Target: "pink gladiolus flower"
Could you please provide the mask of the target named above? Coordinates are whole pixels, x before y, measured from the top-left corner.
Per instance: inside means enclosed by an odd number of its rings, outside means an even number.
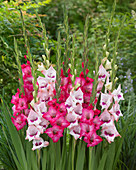
[[[69,135],[70,133],[73,137],[74,135],[74,137],[76,141],[79,137],[80,139],[80,133],[81,129],[80,125],[76,125],[78,126],[72,126],[74,127],[70,128],[70,132]]]
[[[80,137],[85,136],[91,135],[90,136],[94,133],[94,125],[93,124],[91,125],[84,123],[80,123],[81,130],[80,135]]]
[[[39,116],[35,111],[31,109],[28,116],[27,120],[29,125],[38,125],[41,121],[40,117]]]
[[[27,109],[28,108],[27,104],[27,100],[24,96],[23,98],[19,98],[18,104],[16,105],[16,109],[19,110]]]
[[[94,127],[96,131],[98,130],[103,123],[99,118],[100,117],[96,116],[95,117],[93,120]]]
[[[41,121],[37,127],[39,129],[40,129],[41,134],[44,133],[44,132],[48,126],[49,124],[49,123],[46,119],[42,118],[41,117]]]
[[[39,139],[40,132],[38,128],[34,125],[30,125],[27,130],[26,133],[27,134],[25,139],[28,139],[30,141],[35,139]]]
[[[49,81],[55,81],[56,79],[56,73],[55,69],[51,66],[50,67],[48,70],[46,70],[45,78]]]
[[[20,114],[15,117],[16,118],[11,117],[12,122],[15,126],[18,131],[23,128],[26,124],[26,117],[22,114]]]
[[[47,112],[43,114],[43,118],[44,118],[49,121],[51,122],[55,122],[60,116],[59,112],[57,112],[57,110],[53,107],[51,106],[48,111],[49,112]]]
[[[57,140],[61,139],[59,138],[63,136],[63,129],[56,125],[55,124],[52,128],[48,128],[45,132],[53,141],[55,143],[59,141]]]
[[[116,91],[116,88],[112,93],[113,96],[115,101],[119,102],[120,100],[124,100],[123,95],[123,93],[121,93],[121,85],[119,85]]]
[[[56,125],[61,127],[62,129],[66,128],[71,124],[62,116],[60,117],[55,121],[52,121],[51,124],[52,126]]]
[[[83,111],[82,116],[80,120],[81,122],[89,124],[92,124],[92,122],[94,114],[93,110],[84,109],[83,108],[82,113]]]
[[[108,74],[108,73],[105,68],[104,68],[102,64],[101,64],[99,68],[99,74],[98,81],[103,81],[104,83],[106,78]]]
[[[112,101],[112,96],[108,94],[101,93],[101,97],[100,104],[102,107],[103,110],[104,108],[107,109],[108,109],[108,108],[110,105]]]
[[[13,94],[12,98],[11,103],[15,105],[17,105],[19,101],[19,96],[20,92],[18,88],[17,91],[18,91],[15,95],[15,97]]]
[[[102,140],[102,138],[95,133],[97,132],[95,132],[91,135],[89,135],[85,137],[84,136],[84,140],[87,144],[88,142],[87,147],[94,147],[94,146],[99,144]]]
[[[101,131],[103,133],[99,136],[105,137],[109,143],[113,142],[115,137],[120,136],[121,137],[117,130],[116,129],[115,125],[114,124],[109,126],[104,126]]]
[[[99,118],[100,118],[100,119],[104,124],[102,125],[105,125],[111,123],[113,118],[112,117],[106,108],[102,114],[101,114]]]
[[[115,120],[118,121],[119,117],[124,115],[121,113],[120,106],[116,101],[115,103],[109,111],[114,117]]]
[[[46,147],[50,144],[49,143],[48,141],[45,141],[41,138],[33,140],[33,146],[32,150],[40,149],[44,147]]]

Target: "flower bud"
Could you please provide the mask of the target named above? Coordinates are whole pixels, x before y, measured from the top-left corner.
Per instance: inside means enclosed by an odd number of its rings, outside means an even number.
[[[104,64],[107,59],[107,57],[106,57],[102,59],[101,63]]]
[[[77,73],[77,70],[75,68],[74,72],[76,76]]]
[[[111,63],[108,59],[105,66],[105,68],[106,70],[111,69]]]
[[[109,55],[109,52],[107,50],[106,52],[106,57],[110,56]]]
[[[112,88],[112,82],[111,82],[107,84],[105,84],[105,88],[108,90],[111,90]]]
[[[76,90],[79,86],[80,88],[80,83],[79,85],[78,81],[74,88]]]
[[[71,64],[67,64],[69,65],[69,68],[71,68]]]
[[[117,64],[116,66],[115,64],[114,69],[117,70],[118,68]]]
[[[74,81],[74,76],[73,74],[71,80]]]
[[[117,76],[115,79],[115,84],[117,82],[118,78]]]
[[[106,50],[106,44],[104,44],[103,49],[104,50]]]
[[[49,64],[50,66],[49,60],[46,60],[47,67],[49,67]]]

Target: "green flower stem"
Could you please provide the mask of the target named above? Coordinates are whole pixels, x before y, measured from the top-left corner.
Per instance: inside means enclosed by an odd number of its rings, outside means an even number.
[[[27,36],[26,31],[24,20],[23,15],[21,9],[20,10],[21,17],[22,23],[23,33],[25,41],[25,44],[27,49],[29,61],[30,61],[32,69],[32,75],[34,79],[33,81],[33,85],[35,93],[34,98],[34,99],[36,103],[37,91],[37,85],[36,87],[37,78],[35,72],[35,67],[32,56],[30,50],[30,48]]]
[[[37,155],[38,165],[38,169],[40,170],[40,151],[41,150],[37,149]]]
[[[124,16],[120,27],[119,28],[116,40],[115,41],[114,51],[113,56],[112,67],[112,71],[111,82],[113,82],[112,89],[113,90],[115,86],[115,82],[116,70],[115,71],[116,58],[117,54],[118,42],[120,35],[120,33],[123,27],[125,19],[126,19],[126,16]]]
[[[84,32],[84,41],[83,39],[84,52],[82,58],[82,60],[84,64],[83,72],[86,78],[86,71],[88,64],[88,50],[89,52],[88,47],[88,39],[87,41],[88,37],[88,31],[89,19],[89,15],[87,15],[85,23]]]
[[[15,56],[17,63],[19,74],[20,82],[19,80],[20,88],[21,92],[24,94],[25,94],[23,85],[24,85],[22,72],[21,63],[19,59],[19,53],[16,39],[14,37],[14,44],[15,52]]]
[[[57,62],[56,65],[56,84],[55,82],[56,89],[55,87],[56,91],[56,96],[57,100],[58,100],[60,92],[60,87],[59,89],[61,81],[60,75],[61,69],[60,63],[61,49],[61,43],[60,36],[60,32],[58,32],[58,37],[57,44],[58,42],[57,47],[57,54],[56,58]]]
[[[69,44],[70,38],[69,33],[68,18],[67,11],[65,8],[64,19],[64,27],[66,38],[65,47],[64,62],[63,68],[64,74],[65,75],[67,75],[68,66],[69,52]]]
[[[93,148],[91,147],[89,147],[89,169],[87,170],[92,170],[92,152]]]
[[[98,74],[99,66],[99,62],[97,50],[96,43],[95,44],[95,49],[94,47],[95,57],[95,62],[96,60],[95,67],[95,75],[93,84],[92,97],[90,99],[90,103],[92,103],[92,105],[95,99],[96,94],[97,92],[96,91],[98,83]]]
[[[106,57],[106,53],[109,42],[110,31],[112,26],[112,22],[115,11],[116,5],[116,0],[114,0],[114,1],[111,14],[110,20],[108,25],[108,29],[106,34],[105,43],[105,49],[103,49],[103,58]]]
[[[72,170],[74,170],[74,159],[75,151],[76,141],[72,136]]]
[[[47,57],[48,62],[50,58],[49,46],[48,42],[48,38],[46,34],[47,34],[46,31],[46,29],[41,20],[41,19],[38,14],[36,10],[36,15],[41,27],[43,31],[43,36],[45,44],[44,42],[43,46]]]
[[[75,34],[73,34],[73,40],[72,45],[72,49],[71,62],[71,74],[74,76],[72,80],[72,86],[74,87],[75,78],[76,76],[74,64],[75,60],[74,62],[75,58]]]

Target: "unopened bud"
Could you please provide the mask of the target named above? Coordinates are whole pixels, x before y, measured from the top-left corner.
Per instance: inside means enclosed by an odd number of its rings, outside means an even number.
[[[46,61],[46,56],[44,55],[42,55],[43,60]]]
[[[69,68],[71,68],[71,64],[67,64],[69,65]]]
[[[110,39],[108,39],[108,42],[110,42]]]
[[[46,60],[47,67],[49,67],[49,64],[50,66],[49,60]]]
[[[116,71],[118,68],[118,66],[116,65],[114,67]]]
[[[105,88],[108,90],[111,90],[112,88],[112,82],[111,82],[107,84],[105,84]]]
[[[106,52],[106,57],[110,56],[109,55],[109,52],[107,50]]]
[[[117,76],[115,79],[115,84],[117,82],[118,78]]]
[[[107,59],[107,57],[106,57],[102,59],[101,63],[104,64]]]
[[[76,84],[74,89],[76,90],[79,86],[80,88],[80,85],[77,81],[77,84]]]
[[[71,80],[74,81],[74,76],[73,74]]]
[[[76,76],[77,73],[77,70],[75,68],[74,72]]]
[[[103,47],[103,50],[106,50],[106,43]]]
[[[105,68],[106,70],[111,69],[111,63],[108,59],[105,66]]]

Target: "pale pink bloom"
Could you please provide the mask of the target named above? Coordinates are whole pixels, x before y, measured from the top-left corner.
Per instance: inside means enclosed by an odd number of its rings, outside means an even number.
[[[39,76],[37,79],[38,84],[40,88],[44,88],[47,87],[48,83],[48,80],[47,82],[46,78]]]
[[[48,70],[46,70],[45,78],[50,82],[54,81],[55,83],[56,77],[56,73],[55,69],[51,66],[50,67]]]
[[[99,81],[97,87],[97,92],[102,90],[103,86],[104,83],[101,81]]]
[[[94,125],[93,124],[91,125],[84,123],[80,123],[81,130],[80,135],[80,137],[85,136],[91,135],[90,136],[94,133]]]
[[[99,117],[100,119],[103,123],[102,127],[103,126],[104,126],[108,124],[108,125],[112,123],[113,118],[112,117],[106,108]]]
[[[74,127],[70,128],[70,132],[69,135],[70,133],[73,137],[74,135],[74,137],[76,141],[79,137],[80,139],[80,134],[81,128],[79,124],[76,126],[72,126]]]
[[[26,117],[22,114],[20,114],[15,117],[16,118],[11,117],[12,122],[15,126],[18,131],[23,128],[26,124]]]
[[[69,112],[66,117],[66,120],[71,124],[67,127],[70,128],[71,128],[78,125],[78,117],[77,119],[78,114],[77,116],[74,111],[73,112]]]
[[[40,122],[38,126],[37,124],[37,127],[40,131],[41,134],[44,133],[44,132],[48,126],[49,125],[49,121],[45,120],[47,119],[41,118],[41,122]]]
[[[50,100],[50,98],[49,94],[48,94],[46,89],[44,88],[40,88],[38,91],[38,99],[39,97],[40,101],[45,101],[43,102],[48,101]]]
[[[30,141],[35,139],[39,139],[40,132],[38,128],[34,125],[30,125],[29,127],[28,125],[28,128],[26,132],[26,138],[24,139],[28,139]]]
[[[101,97],[100,104],[102,107],[103,110],[104,108],[107,109],[108,109],[108,108],[112,102],[112,96],[109,94],[107,94],[101,93]]]
[[[124,115],[121,113],[120,106],[116,101],[115,103],[109,111],[114,117],[115,120],[118,121],[119,117]]]
[[[103,133],[99,136],[105,137],[109,143],[113,142],[115,137],[120,136],[121,137],[116,128],[114,124],[110,126],[104,126],[101,131]]]
[[[40,117],[35,111],[31,109],[28,116],[27,120],[29,125],[38,125],[41,121]]]
[[[102,140],[102,138],[95,133],[97,132],[93,132],[93,134],[92,135],[88,134],[90,135],[84,137],[84,140],[87,144],[88,142],[87,147],[94,147],[94,146],[99,144]]]
[[[41,65],[38,65],[38,69],[37,70],[41,72],[45,75],[46,74],[46,70],[42,62]]]
[[[117,89],[115,89],[112,93],[113,96],[115,101],[119,102],[120,100],[124,100],[123,95],[123,93],[121,91],[121,85],[119,85]]]
[[[66,101],[65,103],[67,111],[70,112],[68,111],[73,111],[73,109],[76,105],[75,98],[74,100],[72,96],[69,96]]]
[[[45,102],[40,102],[39,104],[37,103],[34,104],[34,108],[35,112],[37,112],[41,118],[43,115],[43,114],[47,112],[47,108],[45,104]]]
[[[75,109],[73,109],[75,113],[81,116],[82,114],[82,110],[83,108],[81,104],[77,104],[74,108]]]
[[[105,68],[104,68],[102,64],[99,66],[99,72],[98,81],[103,81],[104,83],[106,78],[108,74],[108,73]]]
[[[38,139],[33,140],[33,146],[32,150],[40,149],[44,147],[46,147],[50,144],[49,143],[48,141],[44,141],[41,137]]]
[[[76,91],[71,91],[70,94],[71,98],[72,97],[74,103],[75,101],[75,104],[82,104],[83,102],[83,93],[81,89],[80,88]]]

